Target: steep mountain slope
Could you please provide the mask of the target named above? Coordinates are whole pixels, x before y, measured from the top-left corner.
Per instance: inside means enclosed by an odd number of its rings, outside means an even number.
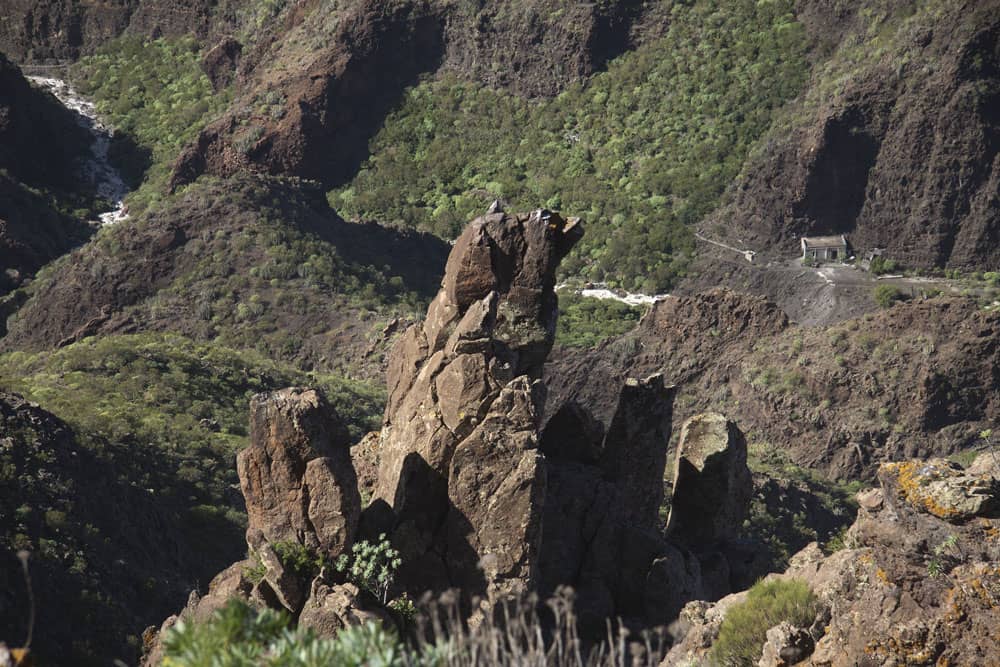
[[[165,2],[161,0],[122,0],[112,3],[65,2],[49,0],[9,0],[4,6],[5,20],[0,25],[0,48],[18,62],[37,62],[73,60],[84,54],[91,53],[109,40],[122,34],[126,29],[142,37],[177,36],[193,33],[203,36],[207,34],[214,15],[230,3],[207,0],[183,0],[179,2]]]
[[[94,241],[51,267],[28,291],[30,298],[9,322],[10,331],[0,344],[2,350],[51,348],[90,336],[109,332],[172,331],[238,348],[254,348],[272,358],[298,361],[306,367],[337,368],[370,377],[380,372],[380,355],[395,327],[386,323],[413,312],[437,286],[447,245],[428,235],[393,231],[374,224],[358,225],[343,222],[326,206],[322,193],[298,183],[264,179],[246,178],[199,183],[135,218],[102,231]]]
[[[82,219],[93,205],[93,194],[79,178],[80,161],[89,151],[90,137],[76,122],[75,116],[50,96],[31,87],[18,68],[0,52],[0,297],[21,284],[43,265],[86,239],[91,231]]]
[[[551,391],[546,415],[554,415],[568,400],[584,407],[606,426],[615,399],[611,387],[619,378],[659,372],[678,386],[677,417],[713,409],[732,416],[748,431],[752,449],[781,453],[796,464],[839,479],[871,478],[878,462],[915,456],[946,455],[983,445],[979,432],[992,427],[1000,408],[1000,313],[981,311],[972,299],[942,297],[904,304],[824,329],[790,325],[784,313],[764,299],[719,290],[690,297],[670,298],[657,304],[633,332],[588,351],[565,351],[548,364],[545,374]]]
[[[879,247],[909,267],[928,268],[994,269],[1000,267],[998,213],[1000,181],[1000,5],[995,0],[958,3],[935,2],[856,3],[831,12],[819,4],[802,14],[806,26],[832,53],[814,68],[805,94],[778,117],[774,132],[747,165],[727,204],[704,226],[712,236],[738,240],[757,251],[794,253],[798,235],[846,233],[857,252]],[[834,23],[844,26],[830,38],[829,29]]]

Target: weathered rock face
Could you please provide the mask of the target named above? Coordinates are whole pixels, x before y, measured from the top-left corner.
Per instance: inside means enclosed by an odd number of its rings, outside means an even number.
[[[682,427],[676,458],[672,488],[674,493],[666,530],[671,538],[688,545],[709,545],[736,537],[743,523],[753,489],[751,476],[747,464],[747,454],[745,438],[735,423],[720,414],[710,413],[695,416],[687,420]]]
[[[448,261],[441,291],[428,309],[426,320],[403,333],[390,358],[388,376],[389,396],[381,439],[376,499],[393,510],[393,531],[413,571],[412,576],[441,587],[462,583],[469,593],[486,587],[492,593],[519,588],[529,583],[540,533],[540,513],[545,484],[537,450],[537,417],[544,397],[540,386],[533,383],[553,342],[556,312],[554,286],[556,266],[583,232],[579,223],[540,210],[531,215],[490,214],[472,222],[455,244]],[[485,558],[485,582],[477,566]]]
[[[952,523],[960,523],[976,516],[992,516],[1000,511],[1000,490],[992,476],[963,470],[958,464],[942,459],[932,459],[924,462],[916,461],[884,464],[880,469],[879,476],[883,487],[891,500],[903,501],[912,507]]]
[[[94,51],[109,40],[127,31],[145,38],[172,37],[193,34],[204,37],[212,23],[220,23],[220,12],[212,11],[218,3],[213,0],[183,0],[179,2],[166,2],[162,0],[121,0],[98,4],[78,2],[12,0],[4,6],[5,21],[0,24],[0,48],[20,62],[44,62],[50,60],[72,60]]]
[[[540,558],[540,584],[542,595],[552,594],[559,586],[570,585],[576,592],[576,609],[585,633],[599,636],[608,617],[646,618],[653,624],[673,618],[686,601],[703,595],[700,563],[691,553],[665,542],[661,535],[661,521],[658,514],[663,497],[663,477],[670,437],[674,389],[664,387],[662,375],[655,375],[643,380],[628,379],[623,385],[606,434],[600,441],[589,440],[596,430],[578,427],[596,421],[582,407],[574,405],[561,418],[550,421],[541,438],[548,481]]]
[[[313,584],[309,599],[303,608],[298,620],[298,627],[311,630],[319,637],[331,638],[340,630],[346,627],[365,623],[369,621],[380,621],[391,627],[391,621],[385,611],[365,598],[359,588],[351,583],[329,585],[317,579]]]
[[[360,499],[355,471],[350,459],[347,432],[332,408],[318,392],[309,389],[289,388],[267,395],[259,395],[252,400],[250,425],[251,445],[237,456],[237,467],[248,512],[248,542],[255,551],[267,543],[292,541],[335,559],[352,542],[360,514]]]
[[[792,657],[803,660],[799,664],[828,667],[898,664],[989,664],[995,660],[1000,616],[1000,544],[995,537],[1000,531],[1000,520],[988,511],[967,514],[961,523],[950,522],[927,510],[929,496],[935,505],[947,506],[952,492],[940,486],[943,480],[956,480],[962,475],[951,467],[917,460],[883,466],[878,474],[883,486],[860,494],[860,511],[845,540],[849,547],[825,556],[814,543],[793,557],[788,571],[776,577],[800,579],[808,583],[821,602],[822,610],[810,628],[780,627],[769,633],[761,664],[790,664]],[[706,658],[727,610],[746,596],[742,593],[726,597],[710,608],[701,603],[687,604],[676,629],[678,639],[663,665],[682,665]],[[937,470],[936,474],[913,475],[913,485],[922,491],[917,495],[900,488],[901,467]],[[995,498],[1000,491],[994,488],[990,496]]]

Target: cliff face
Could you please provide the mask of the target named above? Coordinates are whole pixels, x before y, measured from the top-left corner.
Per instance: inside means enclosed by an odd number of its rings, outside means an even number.
[[[806,90],[760,153],[749,162],[728,204],[710,219],[733,227],[729,233],[757,251],[794,253],[799,235],[846,233],[856,251],[886,247],[887,255],[913,267],[995,268],[1000,267],[998,213],[1000,177],[1000,4],[992,1],[961,6],[946,3],[918,9],[902,2],[863,17],[863,5],[832,17],[819,7],[803,7],[802,18],[816,33],[838,23],[840,30],[821,37],[833,52],[826,63],[815,67]]]
[[[23,282],[42,266],[84,240],[89,234],[88,226],[68,215],[60,206],[69,194],[82,190],[79,171],[81,160],[89,151],[90,137],[76,122],[74,115],[50,96],[31,87],[18,68],[0,52],[0,189],[0,297]]]

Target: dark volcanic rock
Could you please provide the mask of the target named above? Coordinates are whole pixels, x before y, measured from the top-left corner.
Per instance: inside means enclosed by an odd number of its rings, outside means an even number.
[[[350,459],[346,430],[331,406],[314,390],[290,388],[268,395],[259,395],[252,400],[250,426],[251,445],[237,456],[237,465],[248,514],[248,542],[253,549],[259,549],[266,543],[293,541],[335,560],[352,542],[360,511],[360,499],[355,472]]]
[[[701,414],[688,419],[682,427],[674,468],[673,493],[667,531],[671,538],[688,545],[708,545],[737,537],[746,515],[753,488],[750,472],[747,466],[747,452],[745,438],[735,423],[718,414]]]
[[[545,473],[538,465],[537,432],[542,396],[531,381],[541,373],[541,365],[553,342],[556,312],[554,288],[556,266],[583,231],[576,220],[565,221],[556,214],[538,211],[531,215],[490,214],[472,222],[458,239],[449,258],[441,291],[432,303],[424,323],[412,327],[401,336],[390,358],[388,376],[389,396],[381,439],[377,499],[395,514],[393,533],[409,567],[403,579],[438,589],[461,583],[465,592],[497,594],[527,589],[533,578],[534,556],[540,536],[540,515]]]
[[[25,63],[74,60],[82,55],[92,53],[102,45],[126,31],[144,38],[175,37],[193,34],[204,37],[212,24],[221,22],[213,9],[218,3],[213,0],[118,0],[104,3],[64,2],[57,0],[10,0],[4,4],[4,19],[0,24],[0,48],[18,61]]]

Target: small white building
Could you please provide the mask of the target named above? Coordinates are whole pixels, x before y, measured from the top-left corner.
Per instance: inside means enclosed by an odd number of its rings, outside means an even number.
[[[847,258],[847,241],[845,235],[801,237],[802,259],[811,258],[818,261],[843,260]]]

